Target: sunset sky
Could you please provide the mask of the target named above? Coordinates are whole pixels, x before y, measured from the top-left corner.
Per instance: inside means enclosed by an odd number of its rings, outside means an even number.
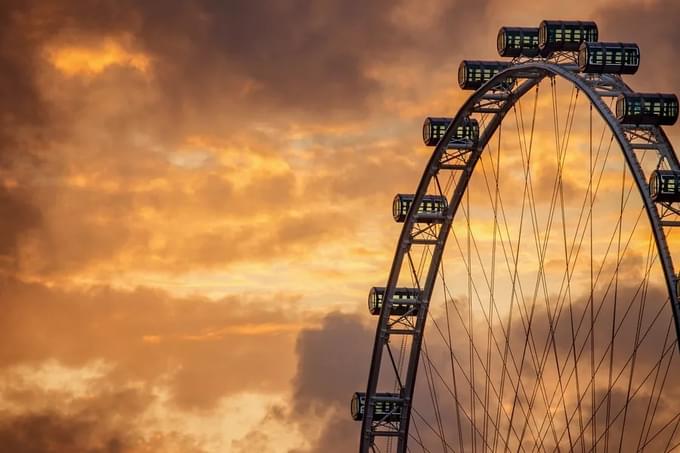
[[[320,1],[170,0],[161,2],[120,0],[2,0],[0,12],[0,450],[11,452],[235,452],[344,453],[357,450],[359,426],[348,418],[351,392],[365,388],[375,320],[365,311],[368,288],[385,282],[400,229],[390,216],[393,195],[414,190],[430,153],[421,143],[421,126],[424,116],[452,116],[469,94],[458,89],[456,70],[461,59],[496,59],[496,33],[501,25],[537,26],[542,19],[597,20],[602,40],[639,42],[642,55],[641,70],[626,80],[639,91],[680,92],[680,3],[671,0],[538,2],[526,0]],[[665,129],[678,144],[680,125]]]

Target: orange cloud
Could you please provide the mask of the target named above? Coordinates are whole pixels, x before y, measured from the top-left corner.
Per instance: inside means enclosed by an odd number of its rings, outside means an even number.
[[[420,123],[425,115],[452,115],[469,94],[456,88],[456,67],[461,58],[495,58],[495,33],[499,25],[536,25],[544,14],[589,16],[595,7],[606,39],[640,39],[647,64],[633,85],[656,91],[677,82],[675,48],[658,44],[677,34],[673,19],[678,7],[667,0],[633,6],[612,1],[557,5],[483,0],[472,5],[458,1],[428,0],[426,8],[381,0],[369,4],[324,0],[303,11],[288,4],[184,2],[46,2],[10,0],[0,8],[0,99],[0,277],[1,297],[0,342],[13,346],[0,351],[0,398],[18,409],[12,418],[0,419],[0,444],[21,452],[36,429],[45,434],[44,446],[69,451],[102,449],[112,445],[123,452],[201,451],[205,444],[172,429],[191,424],[216,439],[226,423],[242,438],[214,441],[212,451],[275,451],[288,417],[305,429],[308,451],[345,452],[355,448],[358,427],[347,419],[347,395],[364,384],[373,331],[362,326],[374,319],[333,317],[319,324],[319,312],[365,313],[366,289],[384,283],[400,227],[389,216],[393,193],[414,191],[429,154],[420,141]],[[540,97],[533,167],[538,204],[550,202],[555,166],[550,95]],[[512,112],[505,118],[502,190],[511,231],[515,230],[524,182]],[[479,171],[470,190],[478,252],[488,264],[494,233],[490,199]],[[586,191],[583,152],[573,152],[563,176],[566,202],[578,204]],[[620,276],[638,279],[647,244],[646,231],[635,235]],[[618,206],[619,167],[603,177],[601,206]],[[604,248],[614,225],[609,215],[597,213],[595,247]],[[520,283],[529,292],[538,265],[535,254],[524,254]],[[446,257],[458,281],[467,279],[453,237]],[[559,278],[564,265],[560,247],[552,247],[545,267]],[[170,414],[175,420],[157,434],[148,409]],[[497,291],[511,288],[503,267],[496,276]],[[524,245],[531,250],[535,232],[526,218]],[[586,143],[583,121],[571,144]],[[480,291],[484,290],[483,266],[475,263]],[[455,232],[465,242],[461,210]],[[57,387],[68,380],[79,389],[60,392]],[[575,275],[573,285],[584,285],[590,275]],[[539,230],[545,223],[546,209],[538,211]],[[87,373],[95,362],[106,364],[93,375]],[[497,269],[508,261],[497,249]],[[525,121],[531,106],[530,96],[523,103]],[[658,23],[659,27],[629,27],[641,23]]]
[[[57,46],[47,49],[47,55],[50,63],[60,71],[69,76],[79,75],[92,76],[97,75],[113,65],[128,66],[148,75],[151,69],[150,57],[146,54],[131,50],[116,40],[110,38],[96,44],[83,46],[70,45],[61,47]]]

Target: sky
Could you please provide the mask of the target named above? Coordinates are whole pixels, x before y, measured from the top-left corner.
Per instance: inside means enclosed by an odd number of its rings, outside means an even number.
[[[680,92],[679,4],[671,0],[546,2],[482,0],[478,1],[254,1],[4,0],[0,3],[0,362],[0,444],[15,452],[347,452],[356,449],[359,428],[347,416],[350,394],[365,387],[375,321],[364,308],[368,289],[385,281],[399,233],[390,211],[394,193],[414,190],[429,155],[419,136],[424,116],[453,116],[469,94],[458,89],[455,72],[461,59],[496,59],[496,31],[503,25],[535,26],[543,19],[595,20],[607,41],[634,41],[641,46],[642,68],[627,80],[640,91]],[[680,125],[666,128],[671,138],[680,138]]]

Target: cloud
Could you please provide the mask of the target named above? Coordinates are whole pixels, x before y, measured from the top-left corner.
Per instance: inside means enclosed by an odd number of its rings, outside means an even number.
[[[175,452],[190,451],[194,452],[205,451],[195,439],[178,433],[165,433],[157,431],[144,422],[144,412],[154,397],[141,390],[130,388],[110,389],[102,388],[99,395],[61,401],[57,407],[41,410],[30,410],[19,413],[0,413],[0,443],[7,451],[31,453],[43,452],[47,453],[69,451],[96,453],[152,452],[159,451]]]
[[[12,268],[16,266],[16,258],[21,238],[39,225],[41,218],[40,213],[34,205],[26,201],[27,194],[19,190],[9,189],[0,186],[0,268],[8,267]]]
[[[334,452],[346,452],[358,449],[358,437],[359,425],[349,416],[349,402],[354,391],[364,391],[366,383],[373,334],[358,317],[335,312],[326,316],[318,328],[311,328],[301,331],[296,341],[297,369],[292,382],[292,395],[286,407],[272,407],[264,421],[277,420],[281,424],[305,433],[304,441],[308,446],[292,449],[289,453]],[[234,444],[234,448],[243,446],[244,453],[250,446],[250,441],[258,442],[266,440],[266,434],[256,429]]]
[[[672,376],[678,362],[668,364],[671,356],[677,354],[673,331],[669,340],[665,336],[672,320],[664,289],[653,284],[642,289],[630,283],[635,279],[627,278],[626,283],[620,282],[616,298],[613,286],[608,289],[608,281],[597,286],[595,293],[595,364],[598,368],[595,380],[598,429],[602,434],[606,421],[609,358],[609,342],[617,299],[615,352],[612,357],[613,382],[611,410],[611,439],[618,445],[631,370],[631,354],[634,349],[640,305],[645,305],[631,386],[632,399],[627,411],[625,442],[636,445],[645,425],[653,433],[659,429],[663,433],[647,447],[657,450],[672,434],[674,418],[677,414],[671,403],[680,388],[667,380],[661,394],[660,382],[668,365]],[[552,319],[555,335],[555,347],[549,342],[551,319],[540,295],[533,316],[531,331],[535,343],[529,345],[518,392],[516,387],[526,333],[526,309],[519,301],[511,327],[507,329],[507,319],[504,314],[503,321],[509,334],[512,354],[507,357],[508,370],[504,393],[504,406],[500,413],[500,433],[505,437],[513,403],[518,397],[513,422],[516,432],[510,432],[509,439],[512,450],[525,424],[529,398],[536,391],[524,443],[529,447],[545,417],[547,404],[544,398],[551,402],[557,436],[564,431],[560,444],[567,445],[564,411],[571,417],[571,431],[573,435],[579,431],[576,381],[571,347],[570,310],[565,306],[558,321]],[[468,417],[476,412],[477,427],[482,432],[487,371],[491,377],[490,397],[487,409],[495,421],[505,336],[497,319],[491,349],[491,367],[486,371],[487,332],[488,326],[481,318],[474,325],[475,350],[474,357],[475,368],[474,381],[477,394],[472,396],[468,379],[473,381],[470,360],[467,319],[468,315],[467,303],[463,298],[449,304],[454,360],[457,377],[457,393],[461,406],[462,440],[465,445],[472,444]],[[441,444],[432,394],[433,388],[448,443],[454,447],[458,445],[457,417],[454,400],[455,387],[452,381],[452,368],[447,335],[447,321],[439,306],[431,317],[426,336],[427,354],[422,354],[414,405],[418,412],[412,427],[414,435],[418,429],[424,445],[428,448]],[[580,380],[580,392],[585,395],[582,402],[583,420],[587,424],[592,412],[590,400],[590,370],[589,315],[586,296],[573,294],[572,304]],[[654,420],[645,418],[648,402],[660,397]],[[542,385],[537,386],[537,356],[545,358]],[[547,449],[552,449],[555,442],[546,422],[543,429]],[[488,432],[492,435],[496,430],[494,421],[489,421]],[[585,432],[585,445],[590,445],[590,427]],[[665,343],[666,353],[657,369]],[[553,293],[551,307],[554,311],[556,297]],[[561,372],[557,371],[555,362],[560,362]],[[479,434],[476,444],[483,445]],[[463,321],[456,316],[459,309]]]
[[[639,71],[632,79],[636,88],[642,91],[652,92],[665,91],[677,91],[680,87],[680,80],[674,65],[668,63],[676,61],[680,51],[678,44],[679,33],[673,19],[680,13],[680,6],[675,2],[668,0],[638,3],[622,2],[614,2],[601,6],[596,13],[602,37],[609,41],[636,42],[641,48],[641,66]]]
[[[83,0],[72,2],[6,1],[0,11],[0,97],[0,265],[2,279],[2,342],[0,362],[5,368],[56,360],[79,369],[97,359],[113,367],[105,379],[114,389],[61,411],[48,407],[2,418],[0,440],[21,450],[37,431],[42,450],[131,451],[192,451],[199,448],[192,441],[170,436],[153,443],[122,420],[109,420],[105,412],[143,424],[142,411],[156,398],[145,391],[124,392],[130,382],[165,388],[170,404],[192,413],[211,413],[223,399],[243,392],[292,393],[289,404],[278,402],[269,412],[266,431],[252,431],[232,448],[270,448],[275,426],[291,426],[310,434],[307,451],[350,451],[356,448],[358,425],[348,419],[350,393],[364,389],[373,332],[357,317],[333,314],[316,328],[317,319],[301,312],[298,296],[234,294],[212,301],[200,296],[178,297],[150,288],[119,290],[110,286],[111,281],[137,281],[149,274],[188,279],[207,270],[224,273],[225,288],[241,287],[240,265],[258,270],[243,292],[260,292],[280,276],[273,261],[317,270],[332,269],[344,298],[348,279],[364,273],[372,258],[348,250],[344,264],[331,254],[348,243],[385,240],[392,193],[412,191],[426,157],[418,140],[420,115],[453,113],[463,95],[455,87],[455,69],[460,58],[495,58],[495,31],[502,23],[525,25],[529,1],[508,5],[489,0],[473,5],[435,0],[417,4],[381,0],[367,5],[336,0],[279,2],[209,1],[151,3]],[[677,78],[667,60],[676,52],[672,19],[675,5],[662,1],[637,7],[612,3],[595,14],[607,39],[640,39],[645,64],[634,84],[649,90],[673,89]],[[284,283],[304,294],[314,283],[308,278]],[[578,4],[576,10],[588,15],[591,6]],[[83,289],[83,280],[102,284]],[[573,14],[573,4],[561,12]]]
[[[32,199],[32,191],[21,185],[13,178],[12,170],[19,159],[25,167],[35,170],[38,163],[33,147],[42,143],[45,130],[49,125],[49,116],[40,93],[34,82],[33,74],[36,70],[35,60],[32,54],[35,44],[40,38],[35,35],[27,36],[20,32],[22,19],[17,19],[17,8],[21,2],[11,2],[0,8],[0,65],[3,69],[0,79],[0,96],[4,100],[0,109],[0,237],[0,268],[16,268],[19,243],[23,235],[30,230],[39,227],[42,223],[39,209]]]
[[[10,143],[23,143],[22,150],[12,149],[3,172],[17,187],[7,209],[36,214],[6,221],[11,242],[13,273],[54,280],[79,276],[96,280],[116,269],[174,272],[220,267],[253,258],[264,260],[309,249],[333,237],[339,240],[353,229],[349,216],[342,213],[348,202],[393,185],[394,176],[383,170],[393,161],[394,149],[372,152],[380,138],[363,131],[385,107],[384,96],[393,96],[378,66],[413,65],[438,60],[448,41],[464,36],[468,27],[450,27],[447,18],[458,6],[433,2],[429,21],[413,21],[409,5],[383,2],[354,6],[334,0],[292,4],[232,2],[228,5],[203,0],[192,2],[166,2],[162,7],[134,2],[12,2],[2,17],[8,37],[2,54],[7,64],[7,100],[22,107],[3,128]],[[360,147],[342,145],[343,132],[318,133],[319,128],[342,130],[348,123],[357,129]],[[294,165],[297,150],[314,163],[314,169]],[[468,10],[469,19],[485,14],[481,7]],[[337,147],[346,148],[347,154],[323,157]],[[252,169],[244,155],[260,157]],[[313,149],[303,145],[321,134]],[[374,152],[367,163],[359,155]],[[290,138],[303,132],[300,143]],[[429,91],[416,82],[417,92]]]
[[[14,345],[0,353],[0,364],[5,367],[20,364],[37,364],[54,359],[77,368],[97,359],[114,365],[110,380],[123,383],[138,380],[152,384],[162,382],[169,386],[172,399],[184,408],[212,408],[222,397],[246,391],[281,392],[287,387],[286,379],[294,372],[293,350],[296,334],[305,324],[295,306],[295,298],[283,295],[268,297],[229,297],[216,301],[198,297],[174,298],[160,291],[142,288],[132,291],[120,291],[105,287],[67,291],[14,281],[4,281],[1,307],[6,314],[1,322],[3,343]]]

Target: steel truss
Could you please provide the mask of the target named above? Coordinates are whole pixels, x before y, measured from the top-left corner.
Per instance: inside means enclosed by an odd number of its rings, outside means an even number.
[[[623,152],[627,166],[634,179],[650,223],[664,275],[673,313],[677,338],[680,338],[680,307],[676,285],[676,274],[666,239],[667,229],[680,225],[676,217],[680,212],[675,206],[653,202],[649,194],[648,179],[635,153],[655,153],[658,168],[680,170],[680,165],[670,142],[661,128],[652,126],[633,127],[620,124],[604,100],[632,91],[619,76],[607,74],[598,75],[577,73],[575,66],[568,56],[552,62],[539,59],[515,60],[513,66],[499,73],[473,94],[459,110],[443,138],[430,157],[418,186],[412,206],[419,206],[428,189],[434,183],[441,195],[447,196],[440,183],[454,173],[456,183],[445,213],[436,219],[431,215],[426,219],[414,209],[409,210],[396,249],[377,326],[366,395],[366,405],[361,430],[360,453],[372,452],[375,438],[386,437],[396,439],[398,453],[406,453],[414,390],[430,300],[451,226],[476,165],[483,151],[508,112],[520,99],[545,78],[560,78],[569,82],[586,96],[608,126]],[[405,260],[413,275],[415,285],[422,296],[407,315],[390,316],[394,294]],[[448,147],[455,129],[472,113],[487,114],[488,119],[480,129],[480,138],[476,146]],[[394,400],[401,405],[401,418],[398,423],[372,417],[375,403],[387,399]],[[383,366],[389,366],[395,374],[398,388],[397,397],[376,395]],[[424,281],[418,281],[418,265],[413,258],[415,247],[430,256]],[[393,345],[406,344],[410,345],[405,352],[406,372],[399,367]],[[502,88],[501,82],[509,78],[516,80],[514,86]],[[382,363],[386,352],[390,362]]]

